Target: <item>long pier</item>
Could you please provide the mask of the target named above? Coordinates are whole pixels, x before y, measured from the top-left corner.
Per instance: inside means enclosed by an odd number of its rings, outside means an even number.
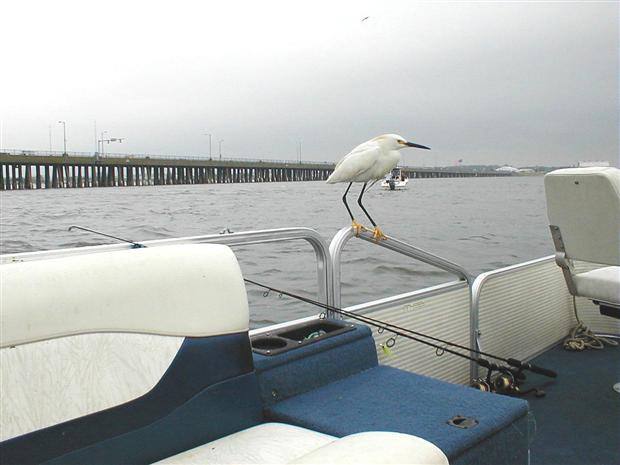
[[[326,180],[335,167],[334,163],[305,161],[188,157],[174,157],[120,154],[100,154],[73,152],[69,153],[16,150],[0,150],[0,190],[137,186],[191,184],[311,181]],[[411,178],[505,176],[505,173],[467,171],[432,168],[402,167],[403,171]]]

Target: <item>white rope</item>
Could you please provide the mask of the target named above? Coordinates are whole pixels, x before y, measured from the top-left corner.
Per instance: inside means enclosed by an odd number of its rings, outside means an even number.
[[[577,325],[571,330],[570,336],[565,339],[563,343],[564,349],[574,351],[582,351],[588,349],[594,349],[599,350],[603,349],[605,344],[612,346],[617,346],[618,342],[614,340],[600,336],[596,336],[579,318],[577,310],[575,297],[573,295],[573,305],[575,317],[577,321]]]

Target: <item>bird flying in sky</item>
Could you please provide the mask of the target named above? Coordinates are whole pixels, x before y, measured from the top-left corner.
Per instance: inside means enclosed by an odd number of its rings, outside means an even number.
[[[398,134],[384,134],[361,144],[356,147],[338,162],[333,173],[329,177],[326,182],[333,183],[348,182],[349,184],[342,198],[344,204],[351,218],[353,228],[358,235],[365,227],[357,223],[347,203],[346,198],[353,182],[364,182],[358,200],[358,204],[374,227],[373,234],[375,240],[382,240],[385,236],[362,204],[362,198],[369,182],[372,181],[370,187],[383,178],[400,162],[399,150],[405,147],[411,147],[430,150],[428,147],[410,142]]]

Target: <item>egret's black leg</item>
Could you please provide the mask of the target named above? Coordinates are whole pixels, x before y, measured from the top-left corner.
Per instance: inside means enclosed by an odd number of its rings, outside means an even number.
[[[344,204],[353,222],[355,222],[354,216],[353,215],[347,203],[346,198],[347,195],[353,183],[351,182],[350,182],[342,198]]]
[[[358,198],[358,204],[363,211],[371,222],[374,227],[373,236],[376,241],[387,239],[387,236],[385,236],[362,204],[362,198],[367,186],[365,182]],[[374,185],[374,181],[370,186]]]
[[[362,198],[366,188],[367,184],[368,183],[364,183],[357,202],[374,227],[376,228],[377,226],[376,224],[365,208],[362,203]]]
[[[362,225],[356,222],[352,213],[347,203],[346,198],[347,195],[353,183],[351,182],[348,186],[342,198],[344,204],[352,220],[352,227],[357,237],[358,236],[362,230],[366,230],[366,228]]]

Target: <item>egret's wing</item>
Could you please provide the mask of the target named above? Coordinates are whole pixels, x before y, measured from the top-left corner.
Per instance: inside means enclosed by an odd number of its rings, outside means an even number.
[[[373,167],[380,155],[380,149],[375,143],[364,143],[354,149],[348,154],[340,160],[336,166],[333,175],[332,182],[352,181],[359,176]]]
[[[336,170],[346,160],[351,157],[368,151],[374,149],[378,149],[378,145],[371,141],[367,141],[357,146],[353,149],[338,162],[335,168]]]

